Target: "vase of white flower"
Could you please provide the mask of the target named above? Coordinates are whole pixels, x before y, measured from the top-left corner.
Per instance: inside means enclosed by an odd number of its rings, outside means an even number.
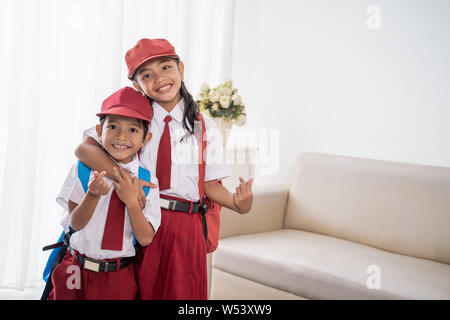
[[[218,128],[221,133],[222,139],[223,141],[223,145],[226,145],[228,138],[229,134],[233,124],[232,121],[225,120],[224,118],[212,118],[216,124]]]
[[[246,118],[245,107],[240,96],[237,94],[237,89],[232,87],[232,80],[226,80],[216,87],[211,89],[208,84],[203,84],[200,91],[196,97],[196,101],[202,112],[208,112],[209,116],[214,120],[222,134],[224,146],[226,145],[227,139],[233,124],[240,126],[243,126],[246,122]]]

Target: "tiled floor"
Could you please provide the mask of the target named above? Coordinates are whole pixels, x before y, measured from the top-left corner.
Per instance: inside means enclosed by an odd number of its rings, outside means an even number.
[[[25,290],[10,289],[6,289],[0,288],[0,300],[39,300],[43,291],[45,284],[43,281],[42,283],[36,286],[37,287],[27,288],[23,289]]]

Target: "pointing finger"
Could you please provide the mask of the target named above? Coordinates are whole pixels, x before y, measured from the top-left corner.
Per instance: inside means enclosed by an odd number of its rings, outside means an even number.
[[[139,181],[141,187],[145,187],[156,188],[157,186],[158,185],[144,180],[139,179],[138,181]]]

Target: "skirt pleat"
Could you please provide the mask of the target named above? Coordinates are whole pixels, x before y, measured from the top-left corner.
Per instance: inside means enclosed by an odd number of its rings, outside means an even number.
[[[167,210],[161,208],[161,224],[153,239],[152,243],[146,247],[141,248],[136,264],[139,293],[139,299],[146,300],[207,300],[207,282],[206,249],[202,226],[201,215]]]

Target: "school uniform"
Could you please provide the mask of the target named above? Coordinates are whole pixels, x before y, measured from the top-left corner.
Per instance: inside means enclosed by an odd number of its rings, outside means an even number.
[[[124,217],[122,242],[120,248],[104,249],[104,235],[106,228],[108,213],[113,196],[114,189],[113,180],[104,177],[105,181],[111,186],[108,194],[101,196],[91,218],[84,228],[72,234],[70,241],[70,247],[62,261],[55,269],[52,274],[52,279],[54,287],[48,299],[135,299],[137,294],[137,287],[135,273],[134,258],[136,254],[131,224],[126,208]],[[69,200],[78,204],[84,199],[85,192],[78,175],[78,166],[74,165],[70,171],[57,198],[57,202],[67,209]],[[156,234],[161,222],[161,215],[159,199],[159,193],[157,188],[151,188],[146,199],[146,203],[143,213],[146,219],[153,227]],[[130,172],[132,176],[138,176],[140,161],[136,155],[133,160],[126,164],[120,164],[120,166]],[[66,230],[68,229],[68,214],[65,214],[61,223]],[[96,267],[90,264],[91,259],[95,262],[102,262],[99,272],[95,271]],[[155,175],[151,175],[151,182],[157,184],[158,182]]]
[[[140,251],[136,263],[140,299],[207,299],[207,281],[206,248],[202,225],[201,214],[169,210],[163,207],[161,211],[161,225],[151,244]],[[167,123],[170,133],[171,156],[170,177],[170,188],[160,191],[161,203],[167,202],[166,199],[177,200],[181,202],[195,203],[199,201],[199,146],[194,135],[185,136],[187,132],[183,126],[184,98],[169,113],[156,102],[152,102],[153,116],[150,129],[153,137],[144,147],[141,154],[141,161],[153,172],[157,172],[158,149],[166,124],[165,120],[168,115],[172,119]],[[225,178],[231,175],[231,169],[226,163],[226,157],[222,143],[222,137],[215,123],[209,117],[204,116],[207,140],[207,148],[205,156],[205,181]],[[98,139],[95,129],[86,130],[85,135]]]

